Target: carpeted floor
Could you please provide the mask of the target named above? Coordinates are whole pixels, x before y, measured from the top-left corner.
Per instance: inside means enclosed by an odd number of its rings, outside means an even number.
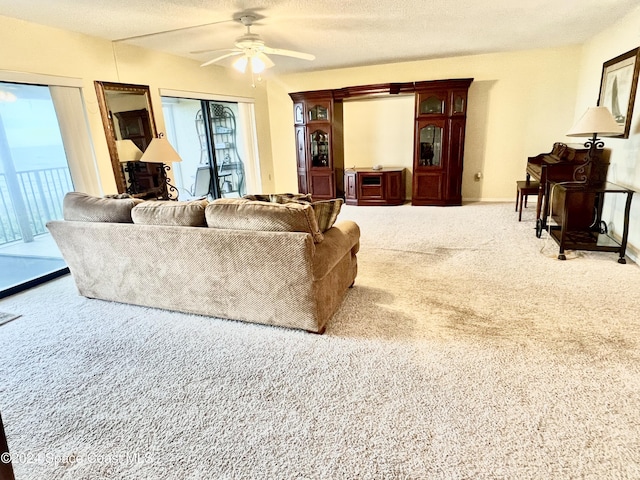
[[[0,407],[18,479],[356,479],[640,479],[640,269],[633,263],[619,265],[614,254],[571,252],[565,262],[558,261],[555,242],[535,238],[531,208],[519,224],[512,204],[472,204],[461,207],[344,207],[340,217],[357,220],[362,230],[358,279],[323,335],[130,306],[79,297],[69,276],[0,302],[0,308],[23,316],[0,327]]]

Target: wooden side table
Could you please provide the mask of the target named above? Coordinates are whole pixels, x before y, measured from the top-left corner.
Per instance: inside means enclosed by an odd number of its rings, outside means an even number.
[[[566,260],[565,249],[576,250],[611,252],[619,254],[618,263],[626,264],[625,254],[627,243],[631,202],[634,191],[624,187],[608,182],[595,185],[590,185],[582,183],[562,183],[552,184],[550,199],[551,203],[551,216],[557,224],[549,227],[549,233],[559,246],[558,260]],[[602,212],[605,195],[609,195],[620,194],[626,195],[622,235],[620,239],[613,238],[609,233],[606,222],[602,221]]]

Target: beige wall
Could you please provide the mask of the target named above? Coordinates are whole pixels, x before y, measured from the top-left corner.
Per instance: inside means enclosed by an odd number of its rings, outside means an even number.
[[[255,98],[255,106],[259,155],[263,174],[263,190],[274,191],[271,155],[271,145],[266,85],[260,83],[254,90],[247,79],[233,74],[230,70],[215,66],[201,68],[198,62],[175,56],[163,54],[124,44],[116,44],[88,36],[0,16],[0,44],[2,48],[0,59],[0,70],[4,70],[70,77],[82,80],[84,96],[101,184],[102,192],[88,192],[96,194],[115,192],[116,188],[93,82],[96,80],[149,85],[157,128],[160,133],[165,129],[159,93],[159,88],[243,97]]]
[[[640,45],[640,7],[635,12],[620,20],[617,24],[597,35],[583,46],[577,98],[574,114],[574,120],[578,119],[588,107],[597,105],[603,63]],[[611,150],[608,180],[640,192],[640,92],[637,92],[629,139],[603,138],[606,148]],[[632,258],[638,259],[640,252],[640,196],[636,194],[632,206],[629,234],[629,253]],[[607,219],[615,232],[621,233],[624,205],[621,197],[612,196],[606,201],[609,214]]]
[[[362,99],[345,101],[343,110],[344,122],[344,139],[345,167],[371,167],[375,165],[382,165],[386,167],[400,167],[407,168],[406,172],[411,172],[413,163],[413,116],[415,100],[413,95],[403,95],[401,96],[389,96],[372,99]],[[405,179],[406,184],[405,189],[407,198],[411,198],[411,174],[406,174]]]
[[[296,189],[295,156],[292,117],[292,102],[286,93],[291,92],[390,82],[400,82],[473,77],[474,81],[470,88],[463,182],[463,200],[515,200],[515,181],[524,178],[527,157],[550,150],[553,142],[564,140],[564,134],[573,123],[581,50],[579,46],[562,48],[502,53],[421,61],[283,76],[269,82],[268,89],[274,165],[277,191],[291,191]],[[378,125],[382,131],[396,124],[409,125],[403,110],[402,118],[391,113]],[[355,153],[345,156],[345,166],[365,161],[359,157],[351,158]],[[476,182],[474,176],[479,171],[484,177]]]

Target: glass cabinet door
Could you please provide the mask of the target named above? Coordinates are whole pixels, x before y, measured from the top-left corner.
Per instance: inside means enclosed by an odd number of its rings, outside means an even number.
[[[305,126],[298,126],[295,130],[297,169],[306,169],[305,154]]]
[[[442,151],[443,129],[442,127],[432,124],[425,124],[419,130],[419,166],[441,166],[442,160]]]
[[[418,95],[418,116],[427,115],[441,115],[445,113],[446,96],[446,92],[430,92],[428,93],[422,93]]]
[[[312,132],[309,136],[309,141],[311,157],[311,167],[329,167],[329,133],[319,129]]]
[[[307,113],[307,122],[326,122],[330,121],[330,101],[318,101],[316,102],[312,102],[308,104]]]
[[[297,126],[298,125],[304,124],[304,104],[300,102],[294,104],[294,122]]]
[[[457,92],[452,92],[451,110],[451,115],[464,115],[466,108],[466,92]]]

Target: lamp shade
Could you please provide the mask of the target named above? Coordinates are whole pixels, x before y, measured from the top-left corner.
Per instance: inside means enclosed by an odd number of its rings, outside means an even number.
[[[116,140],[116,148],[118,153],[118,157],[120,162],[124,162],[135,161],[140,160],[144,153],[137,147],[133,141],[129,139],[123,140]]]
[[[232,66],[238,71],[242,73],[244,73],[246,70],[248,63],[249,59],[247,56],[243,55],[233,62]]]
[[[591,137],[596,135],[603,136],[617,136],[623,134],[623,127],[618,125],[607,107],[600,106],[598,107],[590,107],[566,134],[567,136],[584,137]]]
[[[168,164],[170,163],[181,162],[182,160],[178,153],[171,145],[165,137],[161,136],[157,138],[153,138],[151,142],[145,151],[141,158],[141,161]]]

